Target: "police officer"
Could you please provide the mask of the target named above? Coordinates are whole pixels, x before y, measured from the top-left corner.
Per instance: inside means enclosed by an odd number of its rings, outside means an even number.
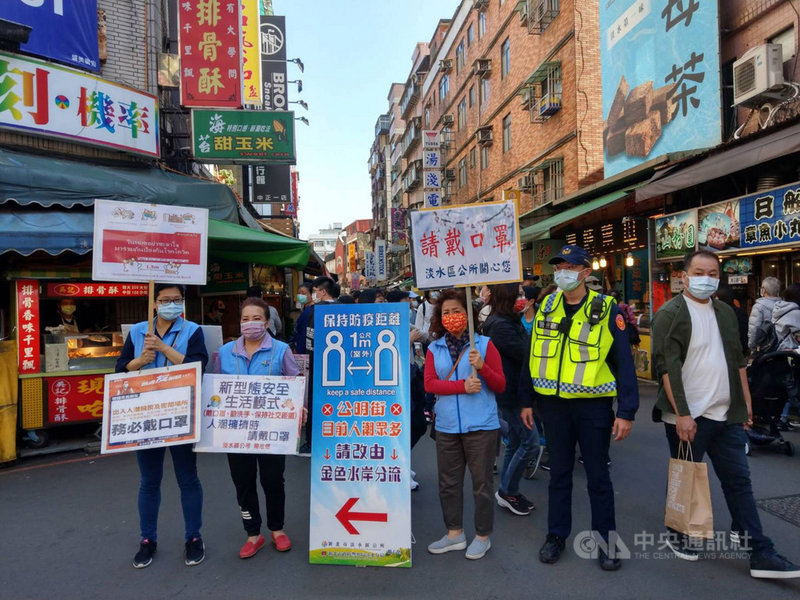
[[[521,415],[526,427],[533,428],[533,398],[540,404],[549,454],[550,475],[547,538],[539,553],[541,562],[552,564],[559,559],[571,529],[572,476],[576,443],[580,445],[586,473],[592,513],[592,535],[598,543],[586,545],[597,558],[602,569],[612,571],[620,568],[622,562],[614,555],[615,523],[614,494],[609,470],[608,453],[611,435],[617,441],[628,437],[639,402],[637,381],[624,318],[611,298],[586,288],[585,280],[591,273],[591,260],[585,249],[567,244],[549,262],[554,266],[554,280],[560,289],[544,299],[534,319],[530,358],[520,381]],[[616,419],[612,407],[615,396],[618,400]]]

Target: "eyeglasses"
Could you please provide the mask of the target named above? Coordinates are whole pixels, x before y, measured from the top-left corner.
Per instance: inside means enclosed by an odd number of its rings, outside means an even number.
[[[171,303],[179,304],[179,305],[184,303],[184,298],[160,298],[156,299],[156,303],[163,306],[167,305]]]

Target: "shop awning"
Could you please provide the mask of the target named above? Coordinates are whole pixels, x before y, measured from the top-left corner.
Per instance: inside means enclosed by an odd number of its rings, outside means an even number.
[[[207,208],[212,218],[239,224],[239,203],[233,191],[227,185],[149,167],[100,166],[83,162],[40,156],[3,149],[0,152],[0,205],[21,206],[37,205],[47,208],[57,206],[68,208],[92,206],[96,198],[120,201],[141,202]]]
[[[628,188],[612,192],[565,210],[555,215],[536,223],[522,229],[520,233],[521,242],[528,242],[541,239],[547,239],[552,228],[566,223],[585,214],[598,209],[626,196],[629,192],[631,185]]]
[[[19,207],[19,208],[0,210],[0,253],[15,252],[26,256],[38,251],[43,251],[51,255],[57,255],[67,251],[79,254],[85,254],[92,250],[94,214],[87,211],[43,210],[37,207]],[[209,219],[209,254],[237,262],[293,267],[302,269],[309,262],[309,244],[304,241],[252,229],[216,219]]]
[[[765,136],[739,144],[729,149],[721,151],[671,174],[658,174],[649,182],[636,191],[636,201],[639,202],[696,185],[800,151],[800,123]]]

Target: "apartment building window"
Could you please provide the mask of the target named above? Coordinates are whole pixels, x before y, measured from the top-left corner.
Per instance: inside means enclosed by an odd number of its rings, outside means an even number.
[[[505,38],[507,39],[502,43],[501,48],[501,78],[505,78],[508,74],[510,69],[510,42],[509,38]]]
[[[524,100],[529,109],[531,122],[544,122],[560,111],[562,103],[562,77],[560,61],[542,63],[529,79],[530,85],[523,93]]]
[[[471,46],[474,40],[474,24],[470,24],[467,31],[467,47]]]
[[[460,73],[462,68],[466,65],[465,51],[464,40],[462,39],[458,46],[456,50],[456,74]]]
[[[502,125],[502,130],[503,152],[508,152],[511,148],[511,117],[510,113],[503,118]]]
[[[533,204],[534,208],[541,206],[559,199],[563,196],[564,192],[563,158],[549,159],[534,168],[531,174],[533,179]]]
[[[424,122],[426,129],[430,129],[430,107],[429,105],[425,107],[424,112]]]
[[[439,96],[440,102],[444,101],[449,91],[449,75],[443,75],[440,80],[439,87]]]
[[[485,12],[480,12],[478,18],[478,36],[480,40],[485,35],[486,27],[486,21]]]
[[[486,78],[481,80],[481,104],[483,109],[488,104],[490,93],[490,83],[488,78]]]
[[[473,169],[476,167],[476,149],[474,146],[470,151],[469,158],[470,156],[470,168]]]
[[[467,109],[466,102],[466,97],[458,104],[457,111],[458,129],[459,131],[465,128],[466,126]]]
[[[469,100],[469,107],[473,106],[475,102],[475,88],[474,84],[470,86],[468,94]]]
[[[467,184],[468,178],[466,156],[459,161],[459,171],[458,175],[459,179],[459,188],[465,187]]]
[[[487,168],[489,163],[489,146],[482,146],[480,152],[481,171]]]

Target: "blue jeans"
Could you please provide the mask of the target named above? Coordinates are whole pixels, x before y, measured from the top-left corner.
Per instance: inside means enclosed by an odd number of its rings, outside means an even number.
[[[720,481],[727,505],[735,528],[750,538],[749,546],[754,554],[771,554],[774,550],[772,541],[764,535],[753,494],[745,447],[747,437],[742,425],[710,420],[703,417],[698,417],[695,438],[691,445],[694,462],[700,462],[707,452],[715,473]],[[666,434],[672,458],[677,458],[679,440],[675,426],[665,423]]]
[[[141,475],[138,499],[138,506],[142,539],[157,540],[157,525],[161,496],[161,485],[166,447],[135,451]],[[169,447],[176,477],[181,493],[181,501],[184,519],[186,541],[199,536],[202,523],[202,513],[203,493],[196,466],[196,455],[192,449],[192,444],[184,444]]]
[[[502,409],[502,415],[508,426],[506,451],[501,474],[500,490],[505,494],[513,496],[519,493],[519,484],[528,461],[536,456],[539,450],[539,443],[538,432],[535,426],[532,430],[527,429],[521,419],[519,410],[510,410]]]

